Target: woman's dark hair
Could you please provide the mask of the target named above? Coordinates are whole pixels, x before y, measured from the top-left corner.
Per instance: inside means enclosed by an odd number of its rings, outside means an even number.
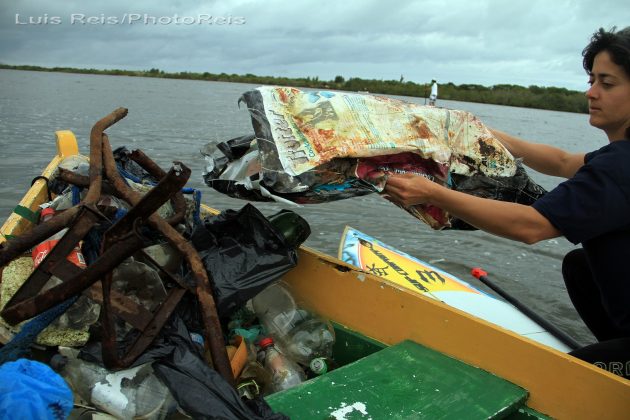
[[[592,70],[594,60],[596,55],[603,51],[608,51],[614,63],[622,67],[630,77],[630,26],[617,32],[614,26],[609,32],[601,28],[593,34],[590,42],[585,48],[582,53],[583,57],[583,67],[589,74]]]
[[[583,66],[587,73],[591,73],[596,55],[603,51],[607,51],[610,55],[613,62],[623,68],[626,74],[630,77],[630,26],[618,31],[613,27],[609,32],[601,28],[594,33],[589,44],[584,49],[582,53],[583,57]],[[626,137],[630,139],[630,127],[626,131]]]

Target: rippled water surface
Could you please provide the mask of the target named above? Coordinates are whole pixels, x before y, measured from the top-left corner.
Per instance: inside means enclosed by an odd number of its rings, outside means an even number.
[[[181,160],[193,170],[191,185],[204,191],[204,203],[219,209],[240,208],[245,202],[224,196],[205,187],[201,178],[204,161],[198,150],[211,140],[224,140],[253,132],[247,111],[236,104],[240,95],[255,85],[194,81],[0,70],[0,223],[4,221],[30,184],[31,179],[39,174],[55,152],[54,131],[64,129],[72,130],[78,138],[80,150],[87,155],[91,126],[120,105],[129,109],[128,117],[107,130],[113,147],[125,145],[131,149],[142,149],[163,167],[168,168],[173,160]],[[573,246],[562,237],[529,246],[479,232],[435,231],[376,195],[294,209],[310,222],[312,234],[305,245],[335,256],[344,225],[349,225],[450,272],[474,284],[476,280],[469,275],[470,267],[480,266],[489,272],[489,277],[504,289],[585,344],[593,339],[575,312],[566,293],[560,272],[562,258]],[[439,106],[470,111],[488,125],[522,137],[576,151],[589,151],[606,144],[607,140],[601,132],[589,126],[586,115],[450,101],[438,101]],[[532,178],[549,190],[558,184],[560,179],[529,172]],[[281,208],[274,204],[256,204],[267,215]],[[417,98],[403,98],[410,101],[424,102]]]

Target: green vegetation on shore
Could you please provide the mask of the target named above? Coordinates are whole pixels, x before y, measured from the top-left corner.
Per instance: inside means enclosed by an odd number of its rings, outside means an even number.
[[[340,75],[329,81],[321,80],[317,77],[293,78],[266,76],[227,74],[181,72],[177,73],[167,73],[156,68],[144,71],[83,69],[60,67],[49,68],[36,66],[0,64],[0,69],[28,70],[33,71],[56,72],[162,78],[230,82],[301,87],[321,89],[335,89],[349,91],[366,91],[371,93],[408,96],[426,98],[430,90],[430,84],[420,84],[403,80],[402,75],[400,80],[380,80],[353,78],[346,79]],[[588,104],[583,92],[573,91],[564,88],[532,86],[526,87],[516,85],[502,84],[489,87],[473,84],[456,85],[452,83],[439,84],[439,99],[523,107],[581,113],[588,113]]]

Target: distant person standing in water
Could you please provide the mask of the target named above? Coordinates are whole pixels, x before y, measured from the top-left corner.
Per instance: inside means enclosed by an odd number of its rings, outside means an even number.
[[[523,159],[524,164],[542,173],[567,179],[530,206],[481,198],[448,189],[423,177],[410,174],[389,176],[384,192],[391,200],[404,206],[431,204],[444,210],[478,228],[493,234],[530,244],[561,236],[582,247],[567,253],[562,264],[562,273],[568,294],[577,311],[598,342],[570,352],[574,356],[630,379],[630,26],[620,31],[601,29],[594,33],[590,42],[583,51],[583,66],[589,77],[590,86],[586,92],[589,108],[589,121],[592,126],[601,129],[610,142],[597,150],[586,153],[571,153],[548,145],[531,143],[499,131],[492,132],[514,156]]]
[[[434,78],[431,82],[432,83],[430,96],[429,97],[429,105],[431,106],[435,106],[438,94],[438,86],[437,82]]]

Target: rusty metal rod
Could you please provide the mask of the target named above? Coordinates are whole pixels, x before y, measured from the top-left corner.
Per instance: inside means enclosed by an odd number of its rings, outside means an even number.
[[[181,163],[175,162],[173,167],[164,176],[156,186],[134,203],[129,212],[109,229],[106,235],[109,240],[115,242],[117,237],[130,231],[134,222],[138,219],[143,221],[158,210],[170,197],[181,190],[188,180],[192,171]],[[120,185],[113,184],[114,189],[119,191]]]
[[[105,130],[126,116],[128,111],[126,108],[119,108],[97,122],[92,128],[90,135],[90,167],[89,171],[90,177],[90,185],[84,201],[87,203],[96,203],[101,194],[101,187],[103,176],[102,163],[103,159],[102,146],[102,135]]]
[[[167,173],[158,166],[147,156],[142,152],[137,150],[132,153],[132,158],[144,169],[157,179],[162,179]],[[183,195],[180,190],[171,198],[174,214],[170,217],[166,219],[167,223],[174,225],[181,223],[185,217],[186,205]],[[73,185],[84,188],[89,186],[89,177],[77,174],[69,170],[60,167],[57,178]],[[102,193],[117,196],[116,190],[111,185],[107,179],[104,179],[102,183]]]
[[[9,307],[38,293],[48,281],[55,266],[59,263],[66,260],[67,256],[77,245],[92,227],[101,217],[97,211],[89,205],[79,206],[80,212],[75,219],[69,229],[39,265],[35,269],[7,303],[5,307]]]
[[[192,293],[195,294],[195,289],[185,282],[181,276],[171,273],[164,268],[143,249],[140,253],[144,259],[145,259],[161,273],[165,276],[172,282],[179,285],[180,287],[188,290]]]
[[[152,313],[141,305],[116,290],[111,290],[111,300],[112,308],[115,314],[137,329],[144,330],[150,322],[152,317]],[[51,273],[61,279],[70,279],[81,273],[82,269],[66,259],[59,262]],[[83,295],[91,299],[101,305],[103,301],[102,286],[99,280],[83,291]]]
[[[162,168],[151,159],[141,150],[134,150],[131,154],[131,159],[137,163],[152,176],[157,179],[162,179],[166,174]],[[175,225],[181,223],[185,217],[186,206],[184,197],[181,191],[178,191],[171,199],[171,201],[173,206],[174,214],[165,220],[171,225]]]
[[[195,248],[170,225],[155,213],[149,217],[148,223],[154,228],[163,234],[167,241],[181,253],[189,264],[192,273],[196,281],[196,293],[200,303],[201,316],[204,326],[204,334],[210,350],[214,367],[221,376],[233,386],[235,383],[226,349],[225,344],[208,274]],[[103,153],[105,173],[115,189],[120,193],[127,202],[134,205],[140,200],[140,195],[125,184],[117,171],[110,144],[107,135],[103,134]]]
[[[108,369],[119,369],[129,367],[146,349],[150,345],[161,330],[163,326],[173,313],[187,290],[179,288],[174,288],[170,290],[165,300],[157,311],[152,316],[149,322],[124,355],[120,356],[115,334],[115,329],[108,304],[111,298],[103,288],[103,304],[101,311],[106,311],[101,319],[104,328],[105,334],[102,341],[102,348],[103,362]],[[104,278],[103,282],[104,286],[106,281]]]
[[[37,226],[29,232],[24,234],[17,238],[13,238],[7,241],[0,249],[0,267],[4,266],[32,247],[40,243],[59,231],[73,222],[81,209],[75,206],[55,216],[51,220]],[[97,122],[92,129],[90,139],[90,182],[88,192],[84,202],[88,204],[95,204],[101,194],[102,172],[102,135],[103,131],[127,115],[127,110],[124,108],[119,108],[110,114]],[[84,233],[79,239],[83,239]]]
[[[112,310],[116,315],[135,328],[142,331],[147,328],[153,316],[153,314],[143,306],[130,299],[130,298],[115,290],[111,290],[110,298]],[[97,303],[101,305],[103,301],[102,286],[99,280],[83,292],[83,294]]]
[[[102,285],[103,304],[101,310],[101,323],[103,328],[102,347],[103,361],[109,369],[127,368],[146,348],[153,340],[175,308],[186,290],[180,289],[171,291],[147,326],[137,338],[125,355],[119,356],[111,301],[112,273],[108,273],[101,281]],[[130,232],[136,232],[138,227],[151,215],[155,213],[172,195],[181,190],[189,178],[191,170],[177,163],[160,181],[157,186],[152,189],[133,205],[129,211],[105,233],[102,249],[106,252],[113,247],[117,247],[121,241],[126,241]],[[113,159],[113,155],[108,156],[109,148],[104,146],[104,162],[108,165]],[[118,190],[119,186],[116,178],[113,182],[114,188]]]
[[[21,301],[11,306],[6,306],[2,312],[2,317],[11,325],[15,325],[22,321],[30,318],[83,291],[117,267],[120,263],[143,247],[143,241],[139,238],[132,237],[110,249],[95,262],[83,270],[76,276],[44,292]]]
[[[29,231],[24,233],[17,237],[11,238],[4,243],[0,249],[0,267],[4,266],[27,251],[34,246],[44,241],[70,224],[81,210],[79,207],[73,207],[57,214],[50,220],[46,222],[35,226]]]
[[[89,176],[80,175],[70,170],[63,168],[58,168],[59,171],[57,175],[57,179],[81,188],[89,187]],[[115,193],[113,189],[109,184],[108,180],[103,180],[102,185],[102,194],[114,195]]]

